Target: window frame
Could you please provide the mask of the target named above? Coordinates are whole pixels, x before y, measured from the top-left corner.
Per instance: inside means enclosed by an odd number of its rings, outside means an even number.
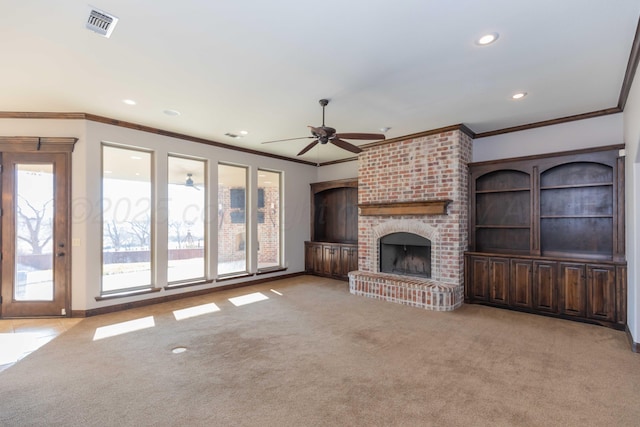
[[[155,285],[156,279],[155,244],[156,238],[155,227],[156,211],[155,207],[156,197],[156,192],[155,155],[154,150],[148,149],[141,147],[124,144],[120,144],[102,141],[100,145],[100,223],[101,230],[100,235],[100,242],[101,246],[100,255],[100,298],[133,294],[156,289]],[[121,288],[104,291],[104,265],[105,255],[104,246],[105,242],[104,235],[105,220],[104,197],[104,183],[105,175],[104,152],[105,148],[111,148],[141,153],[149,155],[149,232],[149,283],[125,288]]]
[[[172,158],[201,162],[202,164],[203,179],[204,187],[199,189],[203,192],[203,206],[204,212],[201,213],[203,217],[203,275],[201,276],[177,280],[169,280],[169,268],[170,258],[169,260],[170,217],[171,205],[168,197],[166,206],[167,214],[167,235],[166,248],[167,252],[166,277],[167,282],[166,289],[185,286],[191,284],[200,284],[210,282],[208,279],[210,270],[209,253],[209,220],[210,216],[209,201],[209,163],[208,159],[171,152],[167,153],[167,178],[166,183],[168,196],[170,183],[169,176],[171,172],[169,161]]]

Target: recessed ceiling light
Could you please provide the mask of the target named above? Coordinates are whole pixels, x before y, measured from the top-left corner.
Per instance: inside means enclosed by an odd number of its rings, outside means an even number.
[[[476,42],[479,45],[488,45],[493,43],[498,39],[499,35],[498,33],[488,33],[490,34],[486,34],[479,38]]]
[[[528,94],[525,92],[519,92],[512,95],[512,99],[516,100],[524,98]]]
[[[179,111],[170,109],[167,109],[163,111],[163,113],[169,116],[176,117],[176,116],[180,116],[181,114]]]
[[[245,130],[241,130],[239,133],[244,136],[247,135],[248,135],[249,132]]]
[[[128,105],[136,105],[136,101],[135,101],[131,99],[124,99],[122,102]]]
[[[176,347],[172,349],[172,353],[174,354],[178,354],[183,353],[187,351],[187,348],[185,347]]]

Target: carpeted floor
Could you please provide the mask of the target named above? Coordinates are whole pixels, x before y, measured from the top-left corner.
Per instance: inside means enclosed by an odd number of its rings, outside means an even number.
[[[0,374],[0,426],[481,426],[640,426],[640,355],[631,352],[624,333],[607,328],[468,304],[453,312],[433,312],[350,295],[345,282],[306,276],[87,319]],[[138,319],[146,320],[145,329],[95,340],[110,325]],[[177,321],[173,311],[205,304],[213,312]],[[227,299],[248,294],[262,298],[257,302],[236,306]],[[187,347],[185,353],[173,354],[172,348]]]

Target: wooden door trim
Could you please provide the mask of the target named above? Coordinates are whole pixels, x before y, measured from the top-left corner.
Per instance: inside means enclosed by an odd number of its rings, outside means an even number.
[[[48,153],[65,152],[71,153],[78,139],[73,137],[35,137],[15,136],[11,137],[5,136],[0,136],[0,152],[12,152],[16,153],[23,152],[44,152]]]
[[[64,192],[60,197],[60,202],[64,204],[64,208],[66,212],[66,218],[57,220],[66,221],[65,233],[63,237],[65,241],[64,284],[64,297],[62,301],[66,314],[59,317],[71,317],[72,309],[71,303],[72,299],[71,252],[72,245],[71,196],[72,153],[78,138],[68,137],[14,137],[0,136],[0,160],[4,163],[4,154],[35,154],[39,153],[53,155],[62,155],[65,163],[64,171],[55,170],[55,174],[62,173],[66,185],[55,190]],[[0,318],[6,317],[0,305]],[[0,225],[0,237],[4,237],[4,231]],[[57,248],[54,243],[54,253]],[[0,274],[2,274],[2,269],[0,265]]]

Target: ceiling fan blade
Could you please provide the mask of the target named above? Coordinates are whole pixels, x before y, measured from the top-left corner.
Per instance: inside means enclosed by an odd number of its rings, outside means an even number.
[[[358,153],[362,152],[362,149],[354,145],[340,139],[336,137],[329,140],[332,143],[337,146],[346,150],[357,154]]]
[[[304,137],[299,137],[293,138],[283,139],[267,141],[260,143],[263,144],[278,142],[287,141],[303,139],[313,138],[313,136],[302,136]]]
[[[385,140],[385,134],[361,133],[340,133],[335,135],[338,138],[348,139],[369,140]]]
[[[308,145],[296,155],[300,156],[310,150],[317,144],[318,144],[319,140],[316,139],[316,140],[311,143]]]

